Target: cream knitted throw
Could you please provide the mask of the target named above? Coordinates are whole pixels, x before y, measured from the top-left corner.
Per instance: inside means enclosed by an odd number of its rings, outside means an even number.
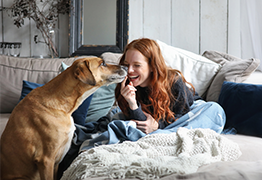
[[[65,172],[61,180],[75,180],[90,177],[96,177],[103,176],[111,178],[130,178],[151,179],[158,178],[175,173],[184,174],[196,172],[200,166],[219,161],[232,161],[237,159],[241,154],[240,150],[238,145],[217,133],[208,129],[193,129],[179,128],[176,133],[166,134],[155,134],[146,136],[135,142],[126,141],[120,144],[104,145],[99,146],[84,152],[79,155]]]

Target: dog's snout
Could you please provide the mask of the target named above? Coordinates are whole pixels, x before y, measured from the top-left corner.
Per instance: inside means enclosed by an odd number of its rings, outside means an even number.
[[[121,65],[121,72],[120,70],[119,75],[124,76],[126,76],[128,71],[128,67],[124,66]]]
[[[122,66],[120,67],[126,71],[128,71],[128,67],[126,66]]]

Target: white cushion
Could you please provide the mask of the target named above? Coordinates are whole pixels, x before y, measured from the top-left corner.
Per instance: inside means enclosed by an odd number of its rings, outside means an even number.
[[[203,96],[207,90],[214,77],[221,67],[222,66],[200,55],[181,49],[168,45],[165,43],[158,40],[156,40],[159,45],[167,65],[173,68],[181,71],[188,82],[192,83],[195,88],[196,92],[201,96]]]

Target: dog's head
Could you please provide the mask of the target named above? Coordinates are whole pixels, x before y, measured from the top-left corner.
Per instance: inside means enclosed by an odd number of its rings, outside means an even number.
[[[83,83],[88,84],[94,86],[100,86],[107,85],[109,84],[122,82],[127,74],[127,68],[123,66],[117,65],[107,64],[100,58],[83,58],[79,59],[74,62],[75,66],[74,74],[76,78],[83,82]]]

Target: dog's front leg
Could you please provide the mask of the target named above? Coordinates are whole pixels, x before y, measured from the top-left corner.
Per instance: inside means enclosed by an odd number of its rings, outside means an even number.
[[[54,160],[47,157],[43,157],[42,159],[36,162],[39,172],[41,180],[53,180],[54,178]]]
[[[54,180],[57,180],[58,169],[59,167],[59,163],[56,163],[54,167]]]

